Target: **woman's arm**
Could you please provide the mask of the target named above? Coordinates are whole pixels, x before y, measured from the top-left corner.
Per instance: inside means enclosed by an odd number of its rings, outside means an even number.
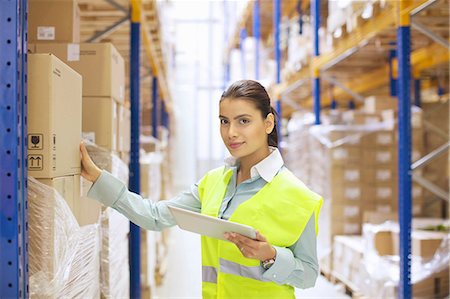
[[[279,284],[285,284],[304,289],[313,287],[319,274],[319,266],[317,258],[317,246],[315,228],[315,219],[313,214],[306,226],[302,234],[296,243],[292,246],[288,248],[284,248],[273,246],[277,250],[275,262],[269,269],[264,272],[263,277]]]
[[[103,171],[97,167],[90,157],[83,142],[80,146],[82,168],[81,176],[94,183],[88,193],[88,197],[95,199],[107,206],[114,208],[136,224],[146,229],[153,230],[158,230],[175,225],[175,222],[168,208],[169,204],[175,206],[200,213],[201,207],[198,190],[198,184],[192,185],[189,191],[183,192],[171,200],[155,202],[143,198],[139,195],[129,191],[125,185],[119,180],[106,171]]]
[[[89,191],[87,195],[105,205],[113,208],[124,215],[134,223],[148,230],[161,230],[165,228],[170,227],[176,224],[168,208],[169,205],[175,206],[196,212],[200,212],[201,206],[198,194],[198,188],[197,184],[192,185],[189,191],[182,192],[171,200],[167,200],[156,202],[143,198],[139,195],[129,191],[123,183],[106,171],[102,171],[98,178]]]

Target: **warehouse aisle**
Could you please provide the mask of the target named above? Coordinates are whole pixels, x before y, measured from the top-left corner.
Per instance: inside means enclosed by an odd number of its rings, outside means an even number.
[[[180,298],[201,298],[201,266],[200,243],[200,239],[197,235],[187,232],[176,227],[171,230],[171,236],[170,247],[168,257],[168,269],[162,286],[156,289],[155,296],[156,299]],[[340,298],[345,299],[350,297],[337,290],[335,286],[330,283],[321,275],[318,280],[315,288],[304,290],[296,289],[296,298]]]

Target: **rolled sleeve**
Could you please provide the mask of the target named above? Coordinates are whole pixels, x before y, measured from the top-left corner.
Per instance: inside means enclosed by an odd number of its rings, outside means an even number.
[[[98,178],[94,184],[93,184],[88,192],[87,196],[98,201],[107,206],[113,207],[116,202],[118,201],[121,196],[127,189],[125,185],[120,180],[116,178],[107,171],[103,170]]]
[[[289,277],[291,273],[295,270],[299,271],[303,271],[303,267],[300,263],[300,267],[296,267],[296,262],[293,253],[290,249],[282,247],[273,246],[276,251],[276,255],[275,262],[269,269],[264,272],[263,277],[279,284],[285,284]]]

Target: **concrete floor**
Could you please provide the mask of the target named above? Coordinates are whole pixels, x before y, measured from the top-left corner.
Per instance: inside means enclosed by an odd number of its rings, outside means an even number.
[[[172,298],[201,298],[201,264],[200,239],[198,235],[176,228],[171,229],[168,269],[162,286],[156,289],[155,298],[161,299]],[[349,298],[350,297],[339,291],[336,286],[327,281],[324,277],[320,276],[314,288],[304,290],[296,289],[296,298]]]

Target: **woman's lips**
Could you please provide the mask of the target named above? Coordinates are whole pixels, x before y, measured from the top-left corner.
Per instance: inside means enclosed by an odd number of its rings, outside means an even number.
[[[229,145],[231,149],[235,149],[239,148],[242,144],[243,143],[233,143],[229,144]]]

